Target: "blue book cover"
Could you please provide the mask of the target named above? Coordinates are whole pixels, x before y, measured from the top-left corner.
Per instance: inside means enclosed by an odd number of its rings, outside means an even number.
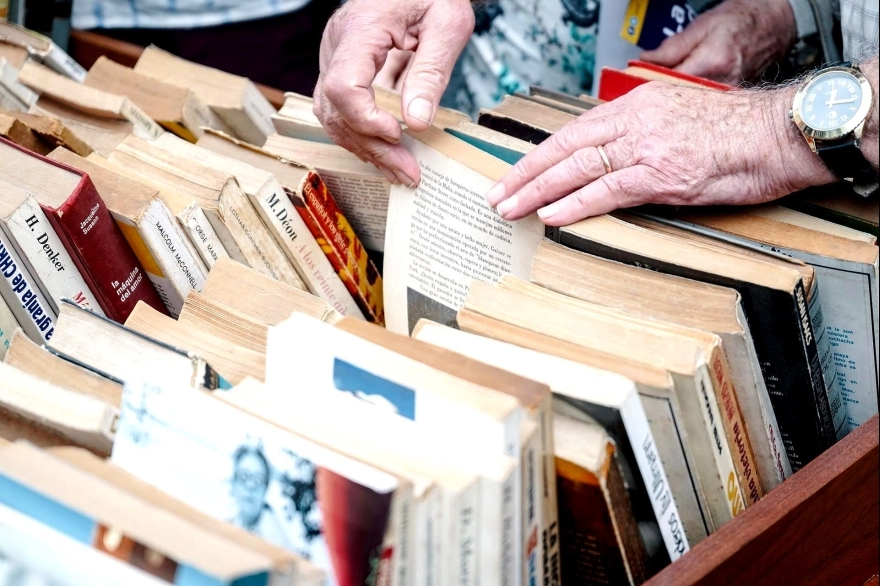
[[[411,420],[415,420],[415,409],[416,393],[411,389],[388,380],[369,372],[338,358],[334,358],[333,373],[334,386],[340,391],[347,392],[364,401],[394,410],[397,414]]]
[[[657,48],[665,39],[681,32],[696,18],[697,14],[688,2],[684,2],[680,0],[630,0],[626,11],[621,33],[623,38],[645,50],[652,50]]]

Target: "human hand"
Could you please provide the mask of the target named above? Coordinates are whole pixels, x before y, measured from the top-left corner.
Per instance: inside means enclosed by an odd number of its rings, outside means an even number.
[[[668,67],[686,73],[736,85],[745,80],[755,79],[773,62],[781,57],[796,40],[796,26],[793,12],[788,0],[726,0],[714,8],[700,15],[680,33],[668,38],[655,50],[642,53],[639,59]]]
[[[320,77],[314,93],[314,111],[333,140],[359,157],[376,165],[390,182],[413,186],[418,182],[419,168],[413,157],[400,145],[401,129],[399,122],[390,114],[377,108],[371,86],[392,48],[415,52],[403,81],[401,95],[404,122],[413,130],[424,130],[430,126],[456,60],[473,31],[474,17],[469,0],[349,0],[330,20],[325,30],[320,51]]]
[[[589,111],[546,140],[517,163],[487,195],[488,202],[506,220],[516,220],[536,211],[545,224],[559,226],[621,208],[650,203],[681,205],[747,204],[768,201],[808,186],[829,183],[836,179],[810,149],[787,115],[796,87],[766,91],[721,91],[651,82]],[[599,150],[602,145],[613,171],[607,172]]]
[[[413,53],[410,51],[402,51],[397,49],[393,49],[389,52],[385,63],[380,71],[377,75],[373,85],[390,89],[400,91],[405,74],[410,64]]]

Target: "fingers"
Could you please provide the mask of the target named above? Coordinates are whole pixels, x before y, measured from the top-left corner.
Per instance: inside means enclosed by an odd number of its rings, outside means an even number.
[[[651,51],[646,51],[641,54],[640,59],[644,61],[672,68],[677,66],[690,55],[703,39],[701,32],[698,27],[692,25],[680,33],[667,38],[658,48]]]
[[[741,75],[743,63],[743,58],[741,53],[730,50],[730,47],[704,43],[674,69],[683,73],[702,77],[723,82],[729,82],[741,79]]]
[[[640,166],[633,166],[606,175],[563,198],[539,210],[538,215],[547,226],[562,226],[571,224],[585,218],[605,214],[623,207],[631,207],[639,203],[640,185],[646,184],[647,168]]]
[[[425,130],[431,125],[441,97],[447,85],[457,58],[466,44],[473,30],[473,11],[467,2],[454,5],[445,3],[435,3],[426,14],[419,32],[418,43],[403,81],[401,94],[403,118],[408,127],[416,131]]]
[[[497,207],[499,214],[507,220],[515,220],[526,216],[547,205],[552,203],[593,182],[608,174],[597,148],[592,145],[574,152],[569,156],[532,180],[517,192],[501,202]],[[604,147],[610,161],[621,169],[633,164],[613,142]]]
[[[595,154],[595,161],[601,162],[594,147],[600,145],[606,145],[624,134],[620,120],[610,108],[600,110],[604,105],[583,115],[546,140],[512,167],[487,195],[487,201],[491,207],[500,206],[504,201],[525,189],[524,201],[530,201],[538,196],[538,190],[546,188],[544,178],[536,185],[530,185],[537,178],[585,148],[585,150],[572,159],[564,170],[589,177],[591,164],[586,161]],[[554,186],[561,186],[564,179],[559,175],[554,175]],[[504,209],[511,209],[515,204],[507,204]],[[583,165],[579,170],[572,166]]]

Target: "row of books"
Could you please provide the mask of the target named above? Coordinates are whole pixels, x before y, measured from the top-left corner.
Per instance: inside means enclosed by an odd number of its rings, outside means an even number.
[[[877,239],[863,232],[777,206],[731,210],[602,216],[549,232],[534,217],[508,224],[485,205],[484,194],[514,161],[597,101],[540,90],[508,98],[474,123],[443,109],[431,130],[403,136],[423,171],[418,189],[394,185],[323,135],[308,98],[290,94],[282,110],[254,116],[247,81],[184,62],[151,47],[141,59],[162,64],[138,84],[130,70],[100,59],[78,82],[39,68],[40,55],[29,47],[12,81],[40,94],[31,113],[9,112],[0,159],[0,337],[5,355],[0,378],[0,437],[16,442],[0,448],[0,527],[20,527],[35,543],[63,543],[68,556],[36,568],[64,581],[64,564],[84,543],[125,561],[128,567],[101,556],[90,585],[128,571],[128,584],[154,576],[172,583],[271,584],[639,584],[754,503],[878,410]],[[157,114],[149,102],[175,94],[206,104],[198,122]],[[346,306],[308,279],[309,262],[327,261],[352,301]],[[40,565],[39,556],[4,540],[0,550],[25,565]],[[97,102],[88,78],[128,81]],[[320,248],[310,256],[294,256],[284,236],[300,245],[308,234]],[[398,96],[375,89],[380,106],[399,116]],[[125,130],[94,132],[114,108]],[[385,252],[382,278],[362,248]],[[0,33],[0,53],[26,45]],[[300,218],[307,228],[291,238],[289,218]],[[226,98],[208,97],[220,85]]]

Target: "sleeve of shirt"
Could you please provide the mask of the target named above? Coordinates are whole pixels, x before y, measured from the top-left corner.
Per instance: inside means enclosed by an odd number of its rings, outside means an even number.
[[[815,17],[809,0],[788,0],[793,11],[798,38],[804,38],[817,32],[817,27]]]

